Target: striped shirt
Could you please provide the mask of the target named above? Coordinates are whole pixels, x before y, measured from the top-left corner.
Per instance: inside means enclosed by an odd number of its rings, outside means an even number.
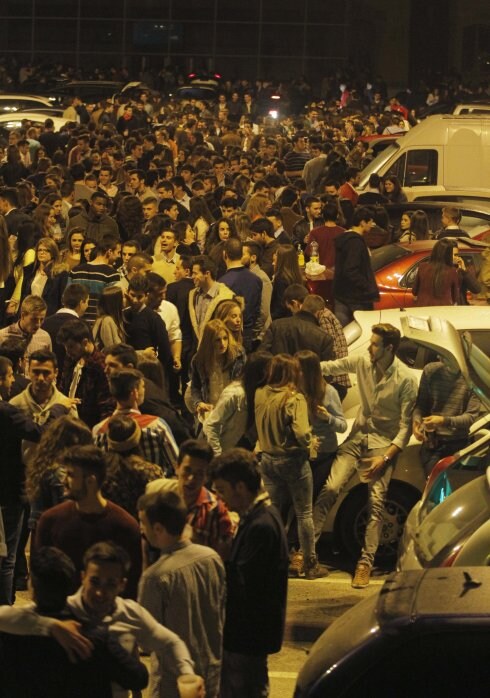
[[[130,415],[138,424],[141,430],[141,439],[140,444],[145,460],[160,466],[167,477],[174,475],[178,452],[178,447],[170,427],[164,419],[156,416],[144,414],[134,409],[126,409],[120,410],[116,409],[113,415],[120,414]],[[93,426],[92,433],[96,445],[106,451],[108,450],[108,424],[110,417]]]
[[[68,280],[67,286],[76,283],[84,285],[87,289],[89,293],[89,302],[87,310],[84,315],[84,320],[92,327],[97,317],[97,306],[98,300],[106,286],[113,285],[120,281],[120,276],[117,270],[106,264],[98,264],[86,263],[78,266],[70,272],[70,276]]]

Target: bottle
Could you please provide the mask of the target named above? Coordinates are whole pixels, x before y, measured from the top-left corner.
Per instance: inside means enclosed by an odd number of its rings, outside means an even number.
[[[313,263],[319,263],[319,248],[318,244],[316,240],[313,240],[310,245],[310,261]]]
[[[303,251],[300,243],[298,243],[297,248],[297,254],[298,262],[300,269],[304,269],[305,267],[305,259]]]

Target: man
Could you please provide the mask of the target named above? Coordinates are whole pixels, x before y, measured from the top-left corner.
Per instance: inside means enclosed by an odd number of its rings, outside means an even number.
[[[183,502],[176,492],[159,492],[141,497],[137,503],[142,533],[150,545],[160,550],[160,559],[145,570],[140,581],[138,599],[157,621],[177,634],[186,642],[194,662],[197,673],[205,679],[206,696],[217,698],[219,692],[225,600],[225,571],[219,555],[211,548],[192,543],[183,535],[188,513]],[[166,698],[178,698],[178,694],[164,675],[159,693]]]
[[[128,265],[130,259],[137,253],[141,251],[141,246],[137,240],[127,240],[122,244],[121,253],[121,264],[118,269],[121,279],[127,279]]]
[[[96,191],[91,194],[90,201],[90,207],[88,213],[84,209],[77,215],[72,217],[69,221],[67,233],[69,234],[74,228],[78,228],[82,229],[86,237],[90,237],[97,242],[101,242],[107,234],[114,237],[118,240],[120,239],[119,229],[116,221],[107,214],[107,210],[109,205],[109,199],[108,195],[100,191]]]
[[[461,372],[444,359],[427,364],[424,368],[422,374],[413,415],[413,434],[421,442],[420,459],[428,478],[437,461],[446,456],[451,455],[468,445],[470,427],[477,419],[482,408],[480,401],[469,388]]]
[[[71,662],[59,643],[52,637],[41,637],[6,634],[0,635],[0,669],[2,677],[2,696],[15,695],[25,698],[61,698],[68,695],[72,698],[107,698],[112,695],[111,682],[115,682],[127,689],[138,691],[144,689],[148,682],[148,673],[145,666],[123,648],[117,639],[102,630],[85,626],[83,631],[87,641],[87,649],[92,649],[90,656],[77,662]],[[31,557],[32,602],[26,608],[30,613],[61,620],[74,619],[66,608],[67,596],[73,588],[73,582],[76,572],[72,561],[63,552],[52,547],[44,547]],[[0,626],[8,620],[8,613],[6,618],[0,618]]]
[[[314,241],[318,246],[319,263],[323,265],[332,272],[335,265],[335,240],[338,235],[345,232],[345,229],[337,224],[338,213],[338,209],[335,203],[330,202],[324,205],[322,213],[324,221],[324,224],[311,230],[309,237],[309,241],[305,253],[309,258],[311,255],[311,246]]]
[[[224,650],[222,675],[221,698],[260,698],[269,694],[267,655],[280,651],[284,634],[288,575],[288,548],[285,534],[279,513],[271,506],[268,495],[262,490],[260,473],[255,456],[247,450],[235,448],[217,457],[212,463],[214,487],[219,496],[231,511],[236,511],[240,517],[239,527],[233,541],[230,557],[226,564],[227,595],[223,646]]]
[[[260,315],[253,328],[253,341],[258,342],[262,340],[265,330],[267,330],[271,323],[270,307],[272,295],[272,284],[271,280],[260,265],[262,250],[262,246],[254,241],[248,240],[243,244],[242,251],[242,264],[261,279],[262,285]]]
[[[322,183],[322,194],[327,198],[329,202],[333,203],[337,206],[338,212],[338,221],[340,225],[347,226],[351,224],[354,211],[354,206],[351,200],[340,196],[340,183],[334,179],[330,178]]]
[[[26,376],[26,341],[20,337],[12,336],[2,342],[0,346],[0,356],[9,359],[13,367],[14,377],[14,381],[8,390],[4,389],[0,389],[1,396],[5,400],[15,396],[22,392],[28,386],[29,380]]]
[[[146,276],[149,283],[148,307],[158,313],[165,324],[167,330],[173,361],[173,371],[177,373],[181,369],[182,335],[179,315],[176,306],[166,300],[166,282],[164,278],[154,272],[149,272]]]
[[[273,267],[273,258],[279,246],[278,242],[274,236],[273,226],[270,220],[266,218],[258,218],[250,225],[250,232],[252,240],[262,245],[261,267],[271,280],[274,272]]]
[[[317,195],[320,182],[327,169],[327,153],[331,151],[331,146],[326,144],[323,145],[311,144],[311,159],[306,162],[303,171],[302,176],[305,182],[307,192],[312,195]]]
[[[74,283],[66,287],[62,296],[62,307],[55,313],[44,320],[42,327],[49,335],[51,339],[53,350],[56,356],[58,367],[63,368],[66,354],[63,346],[57,342],[57,335],[59,330],[63,325],[67,321],[74,318],[82,318],[88,307],[89,297],[89,293],[86,287],[81,284]]]
[[[192,259],[192,277],[195,288],[189,293],[189,313],[197,344],[201,338],[204,325],[211,319],[216,308],[220,301],[233,298],[234,294],[225,284],[216,282],[216,265],[208,256],[200,255]]]
[[[441,215],[442,229],[436,232],[435,239],[441,239],[445,237],[470,237],[468,233],[459,227],[461,219],[461,213],[459,209],[453,206],[446,206],[442,208]]]
[[[0,344],[8,338],[14,336],[24,339],[27,343],[26,352],[27,357],[35,351],[40,350],[52,351],[52,346],[51,339],[48,333],[44,330],[41,327],[46,317],[47,304],[40,296],[30,295],[23,300],[20,310],[20,317],[19,321],[4,328],[0,329]]]
[[[19,228],[23,223],[33,221],[30,217],[23,213],[18,209],[19,203],[17,190],[12,187],[2,187],[0,190],[0,214],[4,217],[9,236],[13,235],[17,236]]]
[[[351,477],[357,469],[362,481],[368,483],[369,515],[362,551],[357,565],[352,583],[353,588],[363,588],[368,586],[383,522],[384,506],[389,484],[398,455],[407,445],[411,434],[412,416],[417,390],[416,380],[410,371],[395,355],[400,343],[400,331],[388,323],[373,325],[371,339],[368,349],[369,357],[358,355],[321,363],[322,371],[326,376],[350,373],[356,373],[361,403],[354,423],[348,438],[339,448],[329,476],[314,505],[315,536],[319,539],[328,512]]]
[[[181,361],[181,368],[174,385],[171,377],[170,382],[171,390],[178,391],[180,386],[181,395],[183,396],[188,380],[189,367],[192,356],[194,340],[193,341],[194,334],[190,318],[189,307],[189,295],[194,286],[193,280],[190,278],[192,266],[192,257],[181,255],[175,266],[174,275],[174,281],[166,286],[166,299],[176,307],[179,315],[182,336]],[[177,399],[177,395],[173,395],[171,399]]]
[[[253,331],[260,316],[262,289],[262,280],[242,263],[243,251],[242,242],[238,239],[230,238],[224,243],[223,256],[227,270],[219,281],[224,284],[233,291],[234,295],[244,299],[243,317],[243,343],[247,352],[252,351]]]
[[[335,301],[335,314],[343,326],[352,321],[354,310],[372,310],[374,301],[379,300],[379,293],[371,264],[369,251],[363,237],[371,228],[373,224],[373,215],[371,209],[364,207],[359,207],[354,210],[351,229],[342,233],[335,238],[335,264],[333,288],[333,293]]]
[[[149,234],[149,223],[158,215],[159,211],[159,204],[158,199],[154,196],[149,196],[142,201],[143,217],[145,221],[145,225],[143,231],[144,234]]]
[[[168,284],[174,281],[174,276],[175,266],[181,256],[176,251],[178,243],[176,233],[167,226],[162,232],[160,236],[160,253],[155,254],[152,269],[156,273],[163,277]]]
[[[68,398],[60,392],[56,386],[56,381],[58,374],[56,355],[52,352],[38,350],[31,354],[28,360],[28,369],[27,373],[30,383],[25,390],[10,400],[12,405],[31,417],[37,424],[44,424],[48,418],[52,407],[56,404],[68,404]],[[78,417],[75,400],[73,400],[70,409],[70,414],[74,419]]]
[[[97,306],[98,300],[104,288],[107,286],[115,284],[119,281],[120,277],[113,265],[120,256],[121,244],[118,238],[111,235],[105,235],[97,244],[97,250],[95,258],[89,262],[80,264],[71,271],[67,286],[73,283],[85,285],[89,292],[89,300],[87,309],[85,313],[85,320],[91,326],[95,321],[97,317]]]
[[[360,178],[360,172],[358,168],[354,167],[348,167],[346,174],[346,181],[339,187],[339,194],[340,198],[349,199],[354,207],[357,205],[359,196],[355,188],[359,184]]]
[[[68,597],[67,609],[82,625],[102,630],[114,637],[133,655],[139,646],[146,652],[156,652],[162,659],[162,666],[153,665],[151,669],[152,684],[158,687],[162,670],[172,676],[175,686],[178,675],[193,674],[193,664],[186,646],[177,635],[156,622],[154,618],[138,603],[120,596],[127,584],[130,560],[125,550],[120,546],[105,542],[93,544],[86,552],[83,561],[82,584],[75,595]],[[79,625],[74,625],[73,621],[65,621],[36,614],[29,608],[19,607],[0,611],[0,629],[11,633],[35,635],[52,635],[64,647],[72,661],[90,656],[90,645],[84,635],[80,634]],[[117,686],[113,686],[113,698],[128,698],[128,692]]]
[[[284,229],[283,222],[282,214],[280,210],[275,208],[271,208],[267,213],[267,219],[272,222],[273,227],[274,237],[279,244],[290,244],[292,243],[291,239]]]
[[[129,286],[129,282],[138,274],[145,276],[151,271],[153,261],[151,256],[145,252],[139,251],[131,255],[130,253],[127,263],[126,261],[126,269],[123,271],[119,281],[115,285],[121,287],[124,293],[127,294]],[[121,275],[121,266],[118,270]],[[126,245],[124,245],[123,250],[125,249]],[[126,258],[128,253],[126,251]]]
[[[324,222],[322,215],[322,203],[319,198],[308,196],[305,200],[305,204],[306,216],[296,223],[293,228],[293,244],[300,244],[304,250],[304,248],[309,240],[310,232],[315,228],[322,226]]]
[[[44,122],[44,128],[39,137],[39,142],[45,150],[48,157],[52,159],[55,152],[61,147],[62,141],[60,135],[54,131],[54,123],[51,118],[47,118]]]
[[[293,149],[286,153],[283,159],[286,166],[286,176],[292,181],[299,179],[302,175],[305,164],[310,159],[310,155],[307,149],[308,147],[308,138],[304,131],[297,131],[292,138]]]
[[[134,169],[129,171],[129,185],[132,192],[142,202],[149,197],[155,197],[155,192],[150,188],[146,186],[145,179],[145,174],[143,170],[138,169]]]
[[[187,522],[192,529],[192,538],[193,542],[209,546],[216,550],[224,560],[228,559],[233,536],[234,528],[228,511],[222,501],[215,496],[205,485],[209,476],[209,466],[213,458],[213,450],[207,442],[202,440],[189,439],[180,445],[177,464],[175,470],[177,479],[157,479],[148,484],[146,488],[146,494],[162,491],[170,491],[177,492],[184,502],[187,510]]]
[[[83,568],[83,555],[90,546],[99,541],[112,541],[126,550],[131,561],[131,569],[128,581],[128,596],[135,598],[138,578],[141,572],[141,550],[139,530],[135,520],[124,509],[102,497],[101,488],[105,478],[107,465],[104,454],[97,446],[86,445],[73,447],[60,458],[66,470],[66,486],[69,500],[46,510],[41,516],[36,527],[35,550],[47,545],[57,547],[64,552],[72,559],[79,574]]]
[[[159,210],[165,217],[170,219],[173,222],[177,222],[179,215],[179,207],[176,201],[172,198],[161,198],[159,205]]]
[[[185,207],[189,212],[190,208],[190,199],[183,175],[182,176],[178,175],[173,177],[171,181],[174,187],[174,197],[177,202],[181,206]]]
[[[13,578],[18,546],[21,533],[25,507],[24,490],[25,469],[21,453],[22,440],[38,442],[41,436],[43,427],[36,423],[27,415],[4,400],[3,395],[8,396],[14,380],[13,366],[10,360],[0,355],[0,432],[2,436],[2,451],[0,473],[0,515],[3,521],[5,536],[5,556],[0,559],[0,605],[13,603],[15,595],[13,588]],[[52,407],[50,417],[54,419],[68,412],[63,405],[58,404]]]
[[[57,342],[63,344],[67,356],[60,384],[61,390],[71,398],[78,399],[78,412],[80,417],[90,428],[97,423],[112,413],[114,406],[114,402],[110,394],[108,382],[104,370],[104,355],[96,350],[91,331],[87,325],[80,319],[74,319],[66,322],[60,329],[57,336]]]
[[[139,411],[143,414],[154,415],[161,418],[168,424],[177,443],[181,443],[190,437],[189,430],[185,422],[171,405],[165,399],[163,390],[145,375],[143,378],[145,387],[144,400],[139,406]],[[120,343],[104,348],[105,360],[105,370],[107,378],[125,368],[137,368],[138,358],[136,351],[129,345]]]
[[[178,448],[173,435],[169,426],[162,418],[146,414],[142,414],[139,408],[144,401],[145,391],[145,385],[143,374],[135,368],[126,368],[110,375],[109,380],[110,392],[116,403],[116,408],[112,415],[121,414],[130,416],[138,425],[141,431],[140,447],[146,460],[160,466],[167,475],[173,475],[178,452]],[[92,427],[92,431],[95,444],[104,450],[108,450],[108,439],[109,417]]]
[[[299,284],[293,284],[288,286],[284,294],[284,303],[287,309],[291,312],[292,316],[273,320],[271,325],[265,334],[260,349],[264,351],[269,351],[273,354],[284,353],[293,355],[298,351],[307,349],[315,352],[322,362],[333,358],[333,339],[321,329],[316,316],[319,296],[314,296],[310,310],[310,299],[309,295],[304,296],[304,287]]]
[[[119,190],[117,186],[113,181],[113,171],[111,167],[107,166],[102,166],[99,172],[98,183],[98,190],[108,197],[113,200],[118,196]]]

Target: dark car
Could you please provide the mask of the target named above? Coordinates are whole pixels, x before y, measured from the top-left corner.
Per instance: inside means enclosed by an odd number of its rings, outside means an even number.
[[[465,695],[474,698],[487,698],[490,688],[490,569],[469,567],[405,572],[390,575],[380,590],[362,601],[335,620],[316,642],[298,676],[294,698],[460,698]]]

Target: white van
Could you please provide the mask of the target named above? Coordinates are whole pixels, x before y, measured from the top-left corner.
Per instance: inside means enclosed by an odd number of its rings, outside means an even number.
[[[480,115],[436,115],[428,117],[395,142],[382,151],[362,172],[358,191],[362,192],[368,185],[369,176],[376,172],[382,177],[389,175],[397,176],[409,200],[440,194],[446,192],[455,194],[460,192],[469,197],[490,196],[490,112],[488,116]]]

